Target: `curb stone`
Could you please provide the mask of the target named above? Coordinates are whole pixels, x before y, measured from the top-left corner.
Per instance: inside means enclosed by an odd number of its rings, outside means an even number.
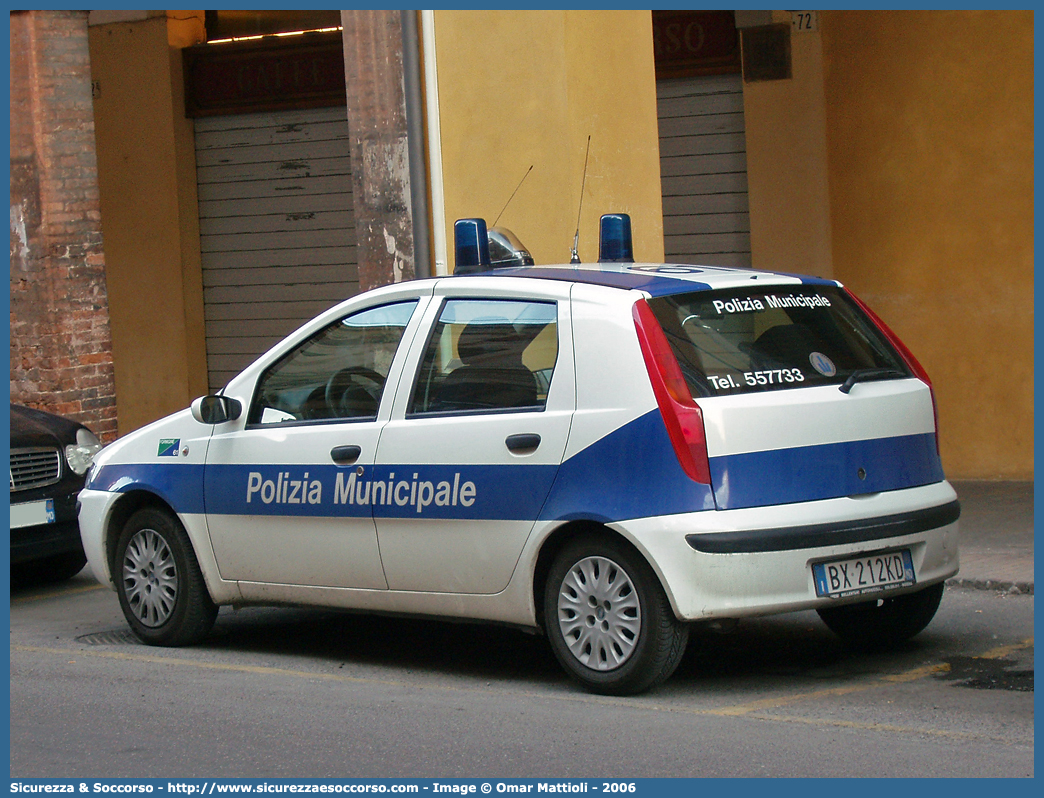
[[[1007,593],[1014,595],[1034,595],[1034,582],[1018,582],[988,579],[968,579],[956,577],[946,580],[946,586],[984,590],[990,590]]]

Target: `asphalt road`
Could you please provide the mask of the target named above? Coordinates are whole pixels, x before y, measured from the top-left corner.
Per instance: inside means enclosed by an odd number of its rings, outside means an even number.
[[[1016,777],[1033,775],[1033,597],[948,587],[938,616],[929,629],[896,653],[868,655],[849,652],[811,612],[744,622],[733,630],[698,629],[678,673],[664,686],[646,695],[619,699],[586,695],[563,675],[543,638],[505,628],[279,608],[223,609],[212,636],[201,647],[154,649],[132,641],[114,595],[84,573],[64,584],[11,590],[10,771],[12,778],[214,777],[611,778],[698,776]]]

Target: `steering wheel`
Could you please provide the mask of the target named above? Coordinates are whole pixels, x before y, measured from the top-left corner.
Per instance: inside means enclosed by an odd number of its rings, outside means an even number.
[[[345,368],[335,372],[328,380],[324,389],[326,403],[332,417],[345,418],[375,416],[379,405],[379,401],[386,378],[374,370],[362,366]]]

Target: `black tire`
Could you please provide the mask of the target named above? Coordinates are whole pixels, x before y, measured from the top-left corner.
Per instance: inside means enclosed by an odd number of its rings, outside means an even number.
[[[87,559],[83,551],[79,550],[58,555],[48,558],[43,565],[48,581],[64,581],[70,579],[81,571],[87,563]]]
[[[646,561],[629,546],[609,538],[586,535],[570,543],[558,554],[550,570],[544,592],[544,615],[546,631],[556,658],[566,671],[590,692],[609,695],[627,695],[642,692],[666,680],[676,669],[685,651],[690,627],[677,620],[659,581]]]
[[[880,651],[895,647],[921,632],[932,620],[939,606],[944,590],[944,583],[938,583],[917,592],[889,598],[878,599],[847,605],[816,610],[820,617],[830,629],[852,647],[867,651]]]
[[[133,514],[124,527],[117,545],[113,573],[121,608],[133,632],[144,643],[160,646],[180,646],[196,643],[208,634],[216,618],[217,609],[208,592],[189,539],[180,522],[169,512],[155,508],[145,508]]]
[[[12,588],[19,589],[50,584],[68,580],[81,571],[86,563],[86,558],[82,551],[73,551],[40,559],[11,565],[10,570]]]

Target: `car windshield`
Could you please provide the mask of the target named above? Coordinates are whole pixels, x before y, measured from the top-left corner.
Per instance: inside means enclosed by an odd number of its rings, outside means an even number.
[[[707,291],[653,298],[648,301],[675,354],[694,398],[831,384],[835,384],[848,391],[858,381],[910,377],[907,366],[869,319],[835,286],[802,286],[749,290]]]

